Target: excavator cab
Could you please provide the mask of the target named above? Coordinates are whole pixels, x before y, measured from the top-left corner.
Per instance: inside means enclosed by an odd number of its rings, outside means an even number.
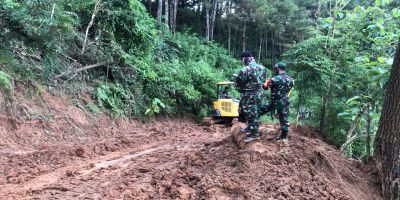
[[[208,125],[214,124],[217,123],[224,123],[231,124],[231,123],[233,119],[238,117],[239,115],[238,111],[239,107],[239,100],[233,98],[233,90],[234,82],[231,82],[226,81],[222,82],[218,82],[217,85],[217,98],[213,103],[213,107],[211,111],[211,116],[203,119],[203,124]]]

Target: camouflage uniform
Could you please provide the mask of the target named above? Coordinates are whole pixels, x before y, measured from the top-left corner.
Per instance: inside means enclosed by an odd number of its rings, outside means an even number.
[[[293,80],[290,76],[285,73],[281,73],[273,77],[270,82],[271,94],[271,101],[269,104],[265,105],[260,108],[260,116],[268,112],[273,112],[274,115],[276,111],[278,115],[281,127],[282,135],[281,133],[280,139],[287,139],[289,126],[289,120],[288,122],[289,113],[289,109],[290,103],[288,94],[293,86]]]
[[[241,94],[240,107],[240,111],[244,116],[244,117],[247,122],[249,130],[250,128],[251,137],[259,137],[258,126],[259,128],[259,108],[261,104],[262,85],[265,79],[265,68],[261,65],[257,64],[255,61],[251,61],[248,66],[244,66],[237,76],[236,81],[236,85],[237,89]]]

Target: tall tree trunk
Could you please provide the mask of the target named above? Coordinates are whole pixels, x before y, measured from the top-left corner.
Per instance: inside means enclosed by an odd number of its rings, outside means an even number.
[[[170,32],[173,33],[173,22],[174,18],[173,20],[174,14],[174,0],[170,0],[169,5],[169,24]]]
[[[242,50],[243,52],[246,51],[246,21],[247,20],[243,19],[243,25],[242,30],[243,28],[242,32],[243,30],[242,35]]]
[[[210,41],[210,18],[209,11],[209,7],[205,1],[204,5],[205,3],[206,17],[206,40],[209,41]]]
[[[203,31],[204,24],[203,21],[203,5],[204,3],[199,2],[198,5],[196,13],[197,11],[197,13],[196,24],[202,24],[198,26],[195,26],[195,29],[196,27],[198,33],[202,33]]]
[[[222,2],[219,2],[217,6],[217,10],[215,24],[215,30],[217,30],[218,34],[216,41],[219,43],[221,43],[221,41],[223,41],[221,34],[222,32],[221,30],[223,26],[223,22],[219,19],[221,19],[221,15],[222,15],[224,11],[223,12],[223,7]]]
[[[165,9],[164,7],[165,20],[165,24],[169,27],[167,28],[171,27],[169,25],[169,0],[164,0],[165,6],[164,4]]]
[[[400,41],[399,41],[396,53],[392,67],[389,80],[387,85],[385,97],[375,144],[375,158],[377,162],[377,166],[381,176],[382,182],[383,199],[391,200],[394,199],[400,199]]]
[[[228,31],[228,53],[232,55],[231,52],[231,25],[230,18],[231,14],[230,16],[231,12],[231,0],[228,0],[227,5],[228,3],[227,8],[227,15]]]
[[[370,109],[370,104],[368,104],[366,108],[365,113],[366,122],[365,126],[366,144],[366,149],[367,153],[366,161],[368,164],[371,156],[371,143],[370,138],[371,122]]]
[[[234,29],[234,34],[233,41],[232,45],[233,44],[232,50],[232,54],[235,58],[236,56],[236,50],[238,50],[239,43],[238,40],[239,42],[238,30],[236,29]]]
[[[229,23],[228,30],[228,53],[231,54],[231,26]]]
[[[268,37],[269,36],[265,35],[265,59],[268,59]]]
[[[172,32],[174,36],[176,33],[176,29],[177,23],[176,19],[177,15],[178,4],[178,0],[173,0],[173,15],[172,20],[173,18],[172,23]]]
[[[210,40],[213,40],[214,36],[214,30],[216,19],[216,15],[218,3],[218,0],[212,0],[212,7],[211,14],[210,31]]]
[[[321,10],[322,2],[321,0],[318,1],[318,6],[317,10],[315,14],[315,22],[317,31],[319,31],[319,24],[318,20],[319,16]]]
[[[328,98],[327,96],[323,96],[322,99],[321,117],[320,118],[320,126],[319,126],[321,133],[324,133],[325,120],[326,116],[326,110],[327,106]]]
[[[271,66],[274,66],[275,64],[274,54],[275,52],[274,37],[274,35],[272,31],[271,34]]]
[[[152,13],[152,0],[147,0],[147,8],[150,15],[151,17]]]
[[[263,37],[260,37],[259,49],[258,56],[258,60],[257,60],[260,64],[261,58],[262,47],[263,41]]]
[[[161,28],[162,18],[163,2],[163,0],[158,0],[157,16],[157,24],[158,28]]]

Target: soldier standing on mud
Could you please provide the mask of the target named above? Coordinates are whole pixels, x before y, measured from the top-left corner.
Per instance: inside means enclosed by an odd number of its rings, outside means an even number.
[[[286,63],[280,62],[275,65],[274,69],[276,74],[273,78],[269,79],[264,83],[263,87],[266,91],[271,87],[271,100],[269,104],[265,105],[260,108],[260,116],[269,112],[272,112],[272,116],[277,112],[279,119],[281,127],[281,135],[276,139],[287,142],[288,137],[289,123],[288,119],[289,115],[289,107],[290,103],[289,98],[289,93],[293,86],[294,82],[292,78],[286,73]]]
[[[244,142],[249,142],[260,139],[259,132],[259,109],[261,105],[262,86],[265,79],[265,68],[261,65],[257,64],[250,51],[243,52],[241,57],[243,62],[245,66],[241,70],[236,78],[236,85],[237,89],[241,94],[240,111],[244,116],[247,122],[248,127],[242,130],[242,131],[247,133]]]

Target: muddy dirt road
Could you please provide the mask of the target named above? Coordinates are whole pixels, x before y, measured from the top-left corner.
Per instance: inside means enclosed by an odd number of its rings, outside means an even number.
[[[86,138],[87,142],[71,144],[49,145],[38,150],[6,152],[5,150],[0,154],[3,158],[0,162],[2,174],[0,181],[0,199],[269,199],[380,199],[375,188],[373,178],[360,163],[343,158],[333,149],[318,140],[305,137],[298,133],[293,134],[289,148],[272,141],[273,133],[263,136],[263,141],[257,145],[251,145],[242,149],[237,146],[230,135],[231,129],[223,126],[202,127],[189,120],[162,120],[155,123],[144,125],[138,124],[129,131],[118,133],[116,137],[100,138]],[[274,125],[270,128],[278,130]]]
[[[223,139],[227,136],[219,133],[229,133],[229,129],[217,126],[215,132],[204,134],[208,131],[190,121],[184,120],[180,122],[169,120],[148,125],[141,125],[132,132],[119,133],[117,137],[112,137],[104,139],[86,138],[96,142],[75,144],[48,146],[40,150],[18,151],[13,152],[4,150],[0,154],[3,158],[0,162],[2,174],[0,181],[0,199],[114,199],[144,199],[154,197],[160,192],[154,187],[157,181],[153,177],[155,173],[176,168],[186,162],[186,156],[198,151],[206,144]]]
[[[344,158],[332,147],[315,138],[316,132],[312,129],[291,127],[291,137],[289,147],[272,141],[279,129],[276,125],[268,125],[261,142],[241,146],[236,143],[231,134],[237,130],[239,123],[230,128],[217,125],[202,127],[190,119],[158,119],[152,123],[143,124],[137,121],[123,120],[113,120],[103,115],[95,117],[81,109],[71,105],[65,98],[54,96],[42,91],[42,101],[25,100],[21,98],[16,106],[18,121],[14,124],[4,118],[0,118],[0,199],[154,199],[355,199],[381,199],[378,179],[373,169],[357,161]]]

